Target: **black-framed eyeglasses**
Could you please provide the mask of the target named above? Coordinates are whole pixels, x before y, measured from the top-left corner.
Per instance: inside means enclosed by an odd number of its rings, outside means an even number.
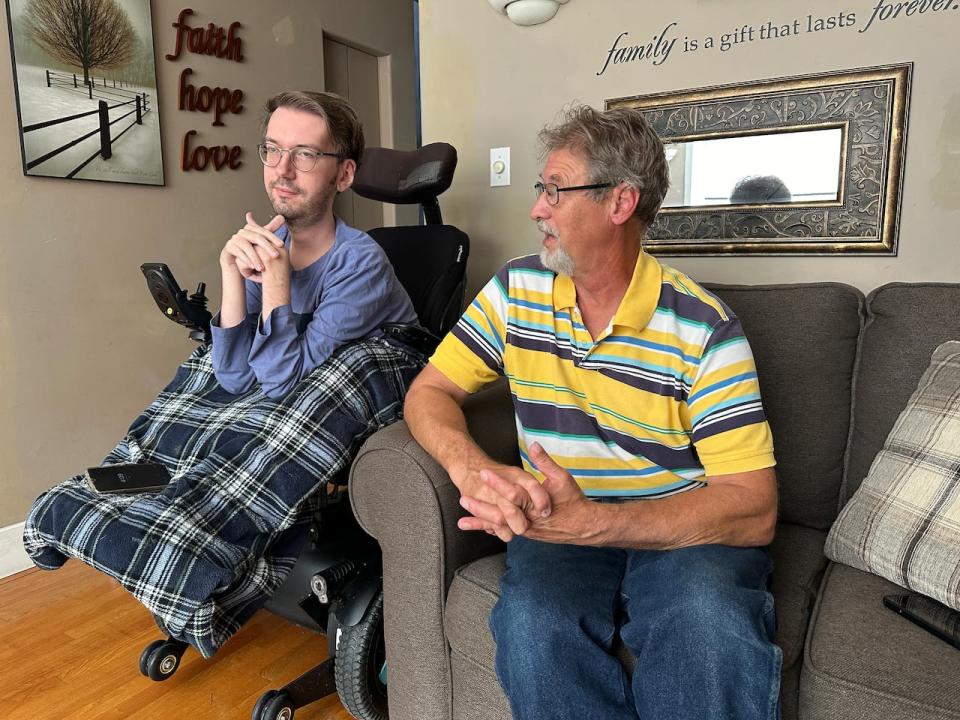
[[[576,186],[560,187],[553,183],[545,183],[537,181],[534,185],[536,196],[539,198],[541,194],[546,193],[547,200],[550,205],[557,205],[559,201],[559,193],[580,190],[589,190],[613,187],[615,183],[608,182],[583,185]]]
[[[259,155],[263,164],[268,167],[276,167],[280,163],[284,153],[290,153],[294,167],[300,172],[309,172],[313,170],[321,157],[333,157],[339,160],[340,156],[336,153],[316,150],[306,147],[283,148],[272,143],[263,143],[258,146]]]

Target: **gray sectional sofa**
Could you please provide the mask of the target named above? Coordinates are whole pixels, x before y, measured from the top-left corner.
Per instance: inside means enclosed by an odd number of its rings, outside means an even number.
[[[960,338],[960,285],[894,283],[879,288],[866,297],[854,287],[834,283],[763,286],[711,286],[741,319],[755,354],[767,415],[774,435],[780,487],[780,520],[772,551],[775,563],[773,587],[778,613],[778,643],[783,650],[782,707],[785,720],[936,718],[960,720],[960,652],[884,608],[880,598],[898,588],[878,577],[827,560],[823,554],[824,539],[841,506],[857,488],[940,342]],[[488,614],[498,596],[504,546],[491,536],[458,531],[458,492],[442,469],[413,440],[402,421],[370,437],[353,466],[350,491],[357,518],[383,547],[386,632],[391,720],[503,720],[511,716],[493,671],[494,645],[487,626]],[[490,454],[501,461],[518,461],[510,398],[503,383],[472,396],[465,408],[473,435]]]

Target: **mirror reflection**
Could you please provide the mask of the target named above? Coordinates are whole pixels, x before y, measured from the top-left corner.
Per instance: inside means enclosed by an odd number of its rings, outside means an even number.
[[[803,204],[840,200],[840,171],[843,164],[843,127],[831,127],[812,130],[777,132],[698,140],[664,144],[671,175],[671,185],[662,208],[683,208],[708,206]]]

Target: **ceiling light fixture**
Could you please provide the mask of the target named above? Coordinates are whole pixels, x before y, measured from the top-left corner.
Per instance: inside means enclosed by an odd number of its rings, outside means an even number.
[[[556,15],[560,5],[565,4],[569,0],[488,0],[489,4],[497,11],[507,15],[511,21],[520,26],[527,26],[545,23]]]

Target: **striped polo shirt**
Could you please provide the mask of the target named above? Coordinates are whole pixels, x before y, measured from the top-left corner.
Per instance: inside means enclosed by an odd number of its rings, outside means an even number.
[[[526,448],[537,440],[558,464],[570,472],[587,496],[635,498],[666,496],[702,486],[707,477],[767,468],[775,464],[770,431],[763,412],[753,355],[736,317],[720,300],[677,271],[641,251],[627,292],[608,326],[595,341],[582,322],[572,279],[546,269],[535,254],[511,261],[491,279],[438,348],[429,362],[459,387],[470,394],[504,374],[511,388],[523,467],[543,481]]]

